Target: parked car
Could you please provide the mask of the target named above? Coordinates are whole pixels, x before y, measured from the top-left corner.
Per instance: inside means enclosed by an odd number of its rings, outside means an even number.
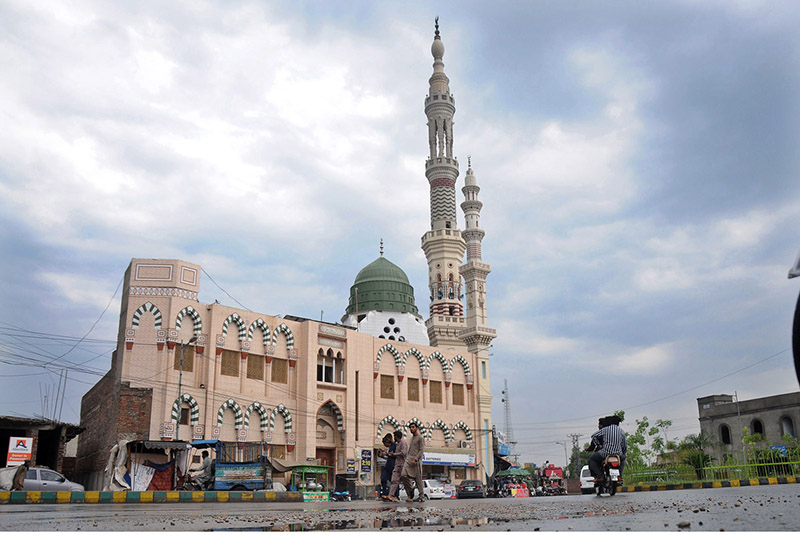
[[[459,499],[472,497],[479,498],[486,498],[486,487],[481,480],[463,480],[457,487],[457,496]]]
[[[426,499],[443,499],[446,497],[444,489],[443,483],[437,480],[426,479],[423,480],[424,488],[423,492]],[[405,490],[401,485],[399,496],[399,500],[407,500],[407,495]],[[415,499],[419,495],[415,493]]]
[[[582,494],[594,494],[594,479],[591,475],[588,465],[584,465],[581,470],[580,475],[580,488]]]
[[[23,491],[67,491],[82,492],[85,490],[83,485],[69,481],[65,476],[53,470],[46,468],[33,467],[28,469],[23,486]]]

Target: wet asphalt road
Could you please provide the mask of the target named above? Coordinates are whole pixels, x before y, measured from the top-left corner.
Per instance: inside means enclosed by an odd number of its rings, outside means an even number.
[[[341,503],[268,503],[104,504],[7,505],[0,508],[0,529],[8,531],[250,531],[323,530],[532,531],[797,531],[800,527],[800,484],[751,487],[631,493],[612,497],[582,496],[540,497],[521,499],[446,500],[397,506],[373,501]]]

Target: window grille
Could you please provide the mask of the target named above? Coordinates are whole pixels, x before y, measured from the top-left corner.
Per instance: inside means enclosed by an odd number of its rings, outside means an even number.
[[[232,376],[239,376],[239,352],[228,350],[223,350],[221,356],[221,375]]]
[[[193,372],[194,351],[194,347],[186,345],[184,347],[184,351],[183,372]],[[181,348],[180,344],[176,344],[174,356],[174,370],[180,370]]]
[[[252,379],[263,380],[264,376],[264,357],[260,355],[254,355],[250,354],[247,359],[247,377]]]
[[[271,372],[271,378],[272,382],[279,383],[288,384],[288,360],[275,358],[271,364],[272,371]]]
[[[394,377],[389,375],[381,375],[381,398],[386,399],[394,399]]]
[[[419,384],[419,379],[410,378],[407,379],[408,383],[408,401],[420,401]]]
[[[453,401],[453,405],[459,405],[463,406],[465,404],[464,399],[464,386],[460,384],[452,384]]]
[[[430,403],[442,403],[442,381],[430,381]]]

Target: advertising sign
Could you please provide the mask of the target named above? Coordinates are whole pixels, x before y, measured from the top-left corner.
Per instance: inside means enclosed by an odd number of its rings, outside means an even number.
[[[424,452],[422,460],[423,465],[437,465],[444,466],[467,467],[471,467],[476,465],[476,456],[473,454],[461,454],[439,453]]]
[[[14,437],[10,437],[6,466],[11,467],[23,464],[25,460],[32,460],[32,455],[33,437]]]
[[[347,460],[346,458],[346,473],[351,474],[355,474],[356,472],[356,459],[352,458],[348,458]]]
[[[361,473],[370,473],[372,470],[372,449],[361,449]]]

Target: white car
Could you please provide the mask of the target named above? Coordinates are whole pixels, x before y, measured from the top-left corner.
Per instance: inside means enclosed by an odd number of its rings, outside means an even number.
[[[581,470],[580,475],[580,488],[582,494],[590,494],[594,493],[594,479],[591,475],[588,465],[584,465]]]
[[[423,481],[425,498],[429,500],[434,499],[444,499],[446,496],[443,483],[437,480],[425,479]],[[404,488],[401,485],[399,494],[399,498],[402,502],[408,498]],[[415,492],[415,498],[418,498],[418,494]]]

